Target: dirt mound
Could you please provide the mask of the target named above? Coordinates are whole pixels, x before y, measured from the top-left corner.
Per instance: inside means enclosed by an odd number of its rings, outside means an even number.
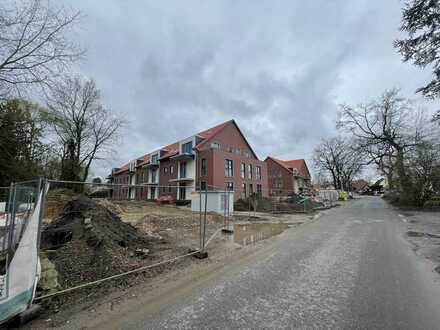
[[[114,203],[107,199],[98,199],[97,202],[100,205],[108,209],[112,212],[118,215],[124,212],[124,211],[119,205]]]
[[[42,235],[42,248],[49,251],[48,255],[50,260],[55,266],[60,276],[59,283],[64,288],[88,282],[129,270],[152,262],[155,258],[154,254],[165,242],[157,238],[150,237],[129,224],[122,222],[118,216],[107,208],[84,196],[78,196],[67,202],[60,217],[47,226]]]

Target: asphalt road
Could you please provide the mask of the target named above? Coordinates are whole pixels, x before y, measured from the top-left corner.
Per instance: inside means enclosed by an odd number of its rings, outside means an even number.
[[[266,246],[254,257],[214,277],[182,297],[158,307],[157,312],[149,313],[141,307],[121,318],[115,327],[127,329],[166,328],[195,329],[282,329],[440,329],[440,276],[432,271],[433,265],[413,252],[410,245],[403,236],[403,226],[399,216],[378,197],[366,197],[355,201],[346,206],[332,210],[315,222],[295,229],[289,229]]]

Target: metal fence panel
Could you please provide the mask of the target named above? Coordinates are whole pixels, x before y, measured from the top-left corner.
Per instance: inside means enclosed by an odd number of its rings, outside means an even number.
[[[40,216],[41,206],[44,201],[44,191],[42,188],[42,180],[11,184],[7,204],[3,213],[5,220],[2,232],[2,281],[3,285],[1,294],[2,300],[0,306],[0,322],[26,310],[33,298],[38,278],[38,241],[41,217]]]

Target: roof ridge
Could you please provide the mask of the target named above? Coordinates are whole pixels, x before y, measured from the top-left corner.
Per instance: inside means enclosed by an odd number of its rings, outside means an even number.
[[[227,124],[233,122],[235,122],[234,119],[230,119],[206,129],[198,132],[190,136],[200,136],[201,133],[204,133],[217,128],[219,129],[223,128]],[[171,151],[167,150],[167,148],[171,148],[173,145],[178,144],[180,140],[177,141],[166,145],[154,150],[165,150],[168,152],[163,156],[168,156],[167,154],[175,151]],[[134,160],[137,160],[141,158],[151,154],[151,151],[138,157],[134,158]],[[130,164],[130,161],[120,167],[121,170]],[[201,137],[205,140],[204,141],[213,136]],[[216,132],[212,135],[214,135],[219,132]]]

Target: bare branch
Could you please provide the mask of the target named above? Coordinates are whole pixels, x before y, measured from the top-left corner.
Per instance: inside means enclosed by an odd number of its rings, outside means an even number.
[[[31,0],[17,2],[13,7],[9,1],[9,8],[6,4],[0,5],[0,98],[6,98],[21,93],[30,86],[51,87],[53,83],[69,66],[73,62],[81,58],[84,52],[80,47],[69,39],[68,35],[80,19],[80,12],[71,12],[61,7],[55,7],[49,1]]]

